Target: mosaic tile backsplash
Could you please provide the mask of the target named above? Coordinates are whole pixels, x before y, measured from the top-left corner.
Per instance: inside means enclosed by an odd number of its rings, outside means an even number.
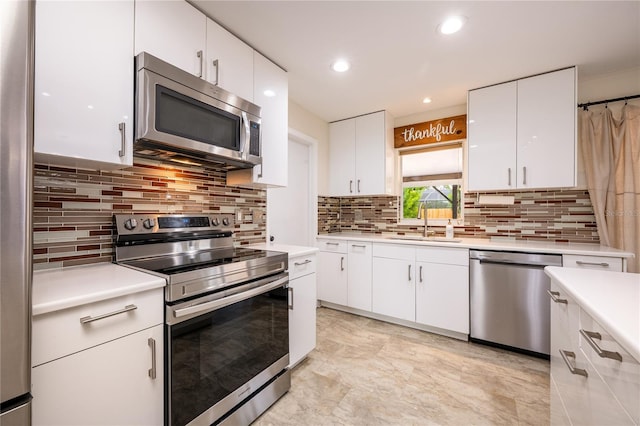
[[[464,197],[464,226],[456,226],[455,235],[459,237],[582,243],[599,243],[595,219],[588,191],[567,189],[518,192],[498,192],[466,193]],[[400,197],[394,196],[348,197],[330,197],[320,196],[318,202],[318,229],[321,234],[344,232],[370,234],[405,235],[423,233],[423,226],[398,224]],[[508,195],[515,197],[514,205],[483,205],[478,202],[479,195]],[[429,226],[439,236],[444,236],[444,226]]]
[[[226,170],[193,166],[172,167],[152,160],[136,159],[133,167],[114,171],[100,171],[68,168],[36,164],[34,168],[34,207],[33,218],[34,236],[33,253],[34,269],[42,269],[112,261],[114,228],[111,220],[114,213],[160,213],[165,214],[198,213],[234,213],[240,210],[243,218],[263,218],[255,224],[250,221],[235,224],[234,239],[236,245],[264,242],[266,238],[266,192],[260,189],[226,186]]]

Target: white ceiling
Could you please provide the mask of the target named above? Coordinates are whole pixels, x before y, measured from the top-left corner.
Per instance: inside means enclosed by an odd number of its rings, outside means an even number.
[[[431,1],[232,1],[188,0],[227,29],[288,71],[290,99],[325,120],[333,121],[383,109],[399,117],[466,103],[466,90],[578,64],[579,79],[640,66],[640,1],[532,1],[467,2]],[[459,33],[449,36],[436,34],[436,26],[450,14],[464,15],[468,21]],[[348,58],[353,65],[349,72],[339,75],[330,69],[331,62],[339,56]],[[434,101],[423,105],[422,99],[428,95]]]

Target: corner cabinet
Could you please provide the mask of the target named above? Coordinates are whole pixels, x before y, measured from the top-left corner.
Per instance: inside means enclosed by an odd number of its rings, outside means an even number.
[[[330,144],[329,151],[330,163],[329,184],[330,196],[377,195],[393,194],[395,190],[395,152],[393,148],[393,119],[385,110],[331,123],[330,124]]]
[[[246,185],[258,187],[280,187],[287,186],[288,176],[288,77],[286,72],[262,55],[254,51],[254,85],[254,91],[253,102],[261,107],[261,142],[262,164],[249,169],[231,171],[227,172],[227,185]]]
[[[33,403],[33,425],[79,425],[114,424],[158,425],[164,422],[164,371],[163,289],[156,289],[34,316],[33,321],[32,385]]]
[[[514,81],[469,91],[468,96],[468,160],[467,187],[469,191],[572,187],[576,185],[576,102],[576,68],[572,67]]]
[[[53,164],[103,168],[120,168],[132,165],[134,65],[134,1],[112,2],[36,2],[36,12],[34,114],[34,149],[36,161]]]

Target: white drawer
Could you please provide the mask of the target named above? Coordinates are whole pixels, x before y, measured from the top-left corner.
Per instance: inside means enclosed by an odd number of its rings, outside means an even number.
[[[609,387],[636,424],[640,424],[640,364],[613,339],[611,335],[604,330],[602,326],[584,311],[580,310],[580,322],[581,328],[588,336],[593,332],[598,333],[602,339],[592,337],[592,341],[603,350],[619,354],[622,360],[618,360],[599,356],[584,335],[580,334],[580,347],[604,381]]]
[[[316,266],[317,262],[316,255],[312,254],[313,255],[301,256],[296,257],[289,260],[289,278],[290,280],[316,272]]]
[[[432,263],[446,264],[468,266],[469,264],[469,253],[468,249],[453,248],[445,247],[421,247],[416,249],[416,261],[420,261]]]
[[[322,251],[334,252],[343,253],[347,253],[347,241],[330,240],[326,240],[318,239],[317,242],[317,247]]]
[[[563,266],[566,267],[576,268],[591,269],[622,272],[622,259],[614,257],[598,256],[568,255],[563,255]]]
[[[102,301],[39,315],[33,317],[32,334],[32,366],[36,366],[44,363],[156,325],[163,323],[164,305],[163,289],[159,288]],[[88,317],[94,318],[105,315],[104,318],[82,324],[80,319]],[[123,310],[132,305],[136,308],[110,316],[106,315]]]
[[[415,247],[406,245],[398,245],[382,243],[374,243],[373,246],[373,256],[385,258],[406,260],[411,262],[415,261],[415,254],[416,250]]]

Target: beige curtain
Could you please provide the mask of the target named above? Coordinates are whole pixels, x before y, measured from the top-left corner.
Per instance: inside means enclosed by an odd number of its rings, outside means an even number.
[[[628,272],[640,272],[640,106],[628,104],[623,107],[619,118],[608,108],[591,111],[580,111],[579,145],[583,158],[589,193],[594,210],[601,244],[635,253],[635,258],[628,261]]]

